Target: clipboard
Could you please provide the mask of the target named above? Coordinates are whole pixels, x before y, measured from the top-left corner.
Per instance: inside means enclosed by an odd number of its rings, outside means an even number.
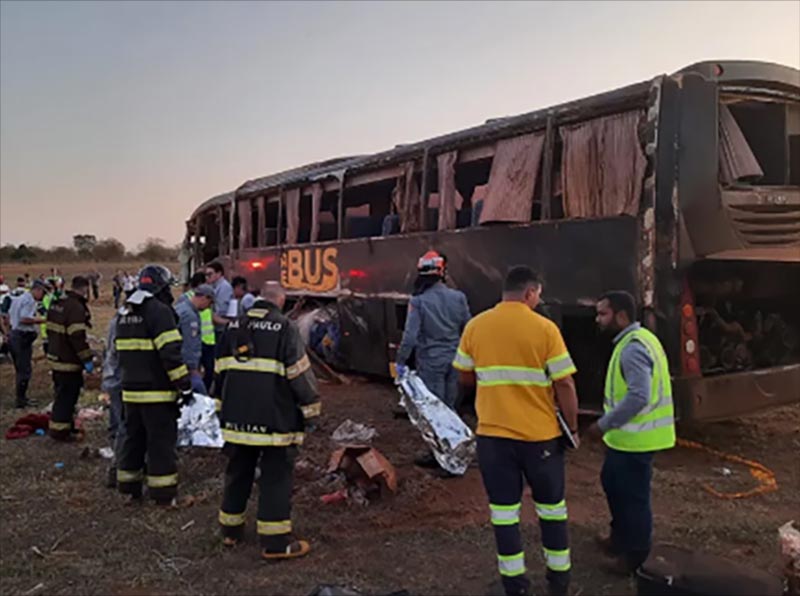
[[[578,443],[577,443],[573,434],[569,428],[560,411],[561,410],[556,410],[556,416],[564,437],[566,441],[567,447],[574,450],[578,448]]]

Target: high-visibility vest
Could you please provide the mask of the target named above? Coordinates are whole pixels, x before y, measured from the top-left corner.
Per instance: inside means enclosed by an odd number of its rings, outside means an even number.
[[[213,322],[213,315],[211,307],[198,312],[199,313],[201,325],[200,331],[201,333],[201,342],[206,345],[215,345],[215,332]],[[194,290],[189,290],[184,294],[190,299],[195,295]]]
[[[212,316],[212,308],[207,308],[199,312],[201,324],[201,340],[203,344],[215,346],[215,333]]]
[[[45,311],[45,317],[46,319],[46,314],[54,298],[54,294],[50,293],[45,294],[42,300],[42,305]],[[43,340],[47,340],[47,332],[46,323],[42,323],[40,326],[40,334]]]
[[[604,409],[608,412],[616,407],[627,394],[628,388],[622,372],[621,355],[626,346],[632,341],[638,341],[644,346],[653,362],[653,372],[648,405],[620,428],[610,430],[604,434],[604,442],[609,447],[620,451],[635,452],[644,452],[668,449],[674,446],[676,441],[671,382],[667,357],[661,344],[657,337],[647,329],[641,328],[629,332],[618,342],[612,354],[606,377]]]

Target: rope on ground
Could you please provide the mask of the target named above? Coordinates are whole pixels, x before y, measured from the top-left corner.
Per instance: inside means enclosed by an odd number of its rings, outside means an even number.
[[[718,491],[708,484],[702,484],[703,489],[714,496],[723,499],[737,499],[746,498],[775,491],[779,488],[773,472],[763,464],[711,448],[694,441],[683,439],[678,439],[677,444],[682,447],[701,450],[726,460],[742,464],[748,467],[750,474],[758,481],[758,486],[748,491],[729,493],[725,493]]]

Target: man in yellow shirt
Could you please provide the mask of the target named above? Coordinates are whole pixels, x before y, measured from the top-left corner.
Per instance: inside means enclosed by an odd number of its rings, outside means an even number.
[[[550,594],[567,594],[571,566],[567,527],[567,510],[565,501],[564,444],[555,411],[558,405],[573,434],[577,437],[577,398],[572,377],[576,370],[557,325],[534,311],[541,298],[542,283],[529,267],[519,266],[511,269],[504,282],[502,302],[471,320],[464,331],[454,364],[460,373],[460,383],[464,386],[477,385],[476,408],[478,416],[477,441],[479,464],[488,498],[498,551],[498,565],[506,594],[528,594],[529,588],[519,527],[523,477],[530,486],[540,524]]]

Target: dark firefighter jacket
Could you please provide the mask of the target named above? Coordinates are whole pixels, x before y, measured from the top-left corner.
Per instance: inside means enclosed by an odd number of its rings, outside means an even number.
[[[297,328],[275,305],[259,299],[249,311],[230,323],[222,338],[221,351],[216,363],[218,378],[216,394],[222,400],[221,409],[222,433],[226,442],[259,447],[296,445],[302,443],[305,420],[320,415],[320,405],[316,380],[302,339]]]
[[[121,368],[123,401],[131,403],[146,403],[175,402],[178,390],[185,390],[191,387],[189,372],[181,357],[182,338],[177,328],[175,315],[172,308],[148,292],[138,289],[118,312],[115,344]]]
[[[92,360],[93,354],[87,342],[87,332],[90,325],[90,315],[85,298],[75,292],[69,291],[65,295],[52,301],[47,313],[46,326],[48,334],[48,348],[47,359],[52,370],[56,372],[82,372],[85,363]]]

